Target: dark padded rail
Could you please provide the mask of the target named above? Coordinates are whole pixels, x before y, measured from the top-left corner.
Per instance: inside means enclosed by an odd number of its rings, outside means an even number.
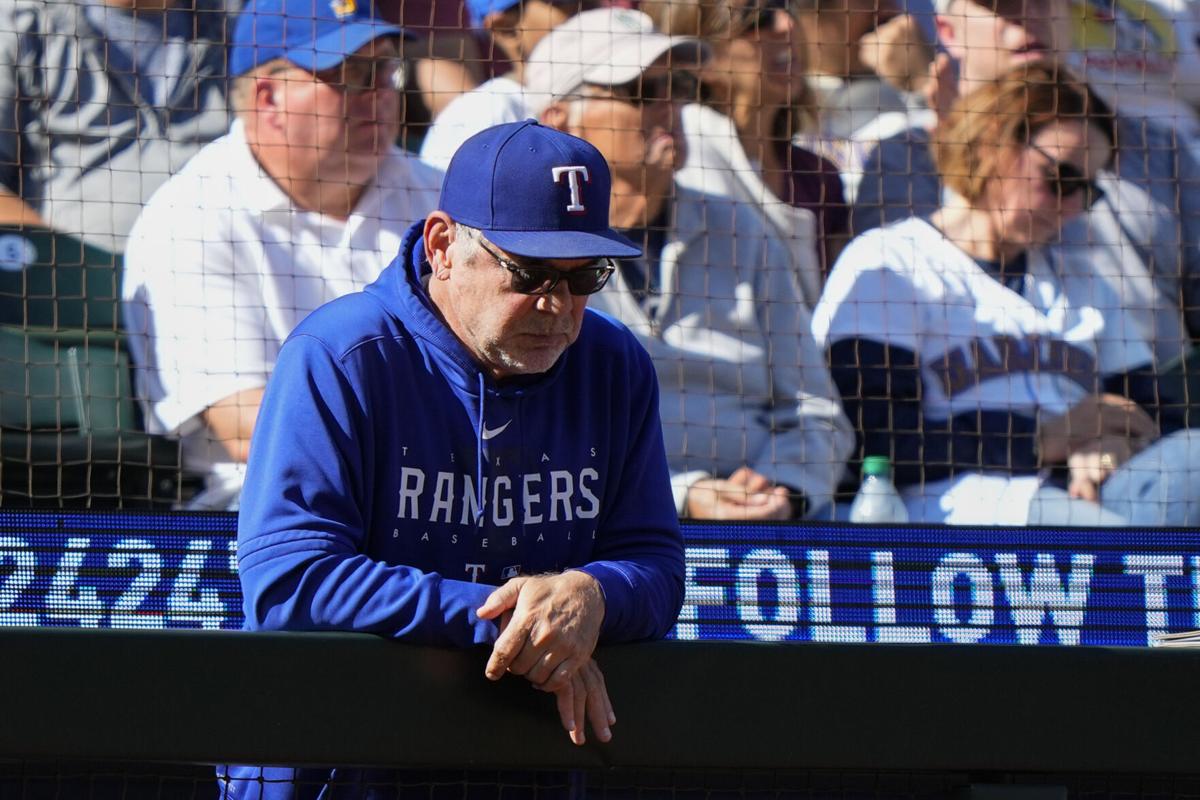
[[[714,644],[673,642],[606,648],[599,655],[619,719],[611,745],[573,748],[557,725],[552,699],[513,676],[493,685],[482,674],[486,651],[460,652],[402,645],[370,636],[343,634],[269,634],[12,628],[0,630],[0,685],[4,688],[0,759],[99,759],[203,763],[222,762],[453,767],[532,767],[593,766],[699,768],[974,770],[1184,774],[1200,773],[1200,652],[1137,649],[928,646]]]

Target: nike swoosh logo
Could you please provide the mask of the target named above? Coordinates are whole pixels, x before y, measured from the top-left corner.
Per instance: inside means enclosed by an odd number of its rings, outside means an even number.
[[[485,426],[482,431],[481,438],[484,440],[489,440],[503,432],[511,423],[511,419],[499,427],[490,429]]]

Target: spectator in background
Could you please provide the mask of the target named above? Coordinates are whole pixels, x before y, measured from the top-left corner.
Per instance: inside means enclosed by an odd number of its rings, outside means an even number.
[[[408,34],[420,38],[406,42],[404,55],[406,62],[406,89],[412,92],[406,99],[419,98],[419,103],[408,103],[404,111],[406,133],[412,133],[415,126],[421,123],[427,125],[457,97],[479,85],[486,64],[473,31],[464,28],[464,0],[378,0],[375,11],[380,18],[403,27]]]
[[[845,239],[847,215],[837,166],[791,142],[813,110],[814,99],[807,82],[804,44],[791,7],[781,0],[738,0],[716,3],[681,0],[655,0],[642,6],[663,32],[699,36],[709,44],[713,54],[701,70],[700,102],[684,105],[682,119],[688,158],[676,177],[678,184],[710,194],[727,196],[761,210],[777,236],[788,246],[806,305],[812,308],[819,298],[823,278]]]
[[[1131,315],[1125,336],[1151,344],[1155,368],[1176,360],[1200,331],[1200,166],[1170,131],[1138,118],[1116,115],[1116,157],[1097,177],[1105,197],[1062,229],[1060,242],[1050,242],[1057,257],[1081,272],[1097,271],[1119,294]],[[930,92],[937,107],[946,108],[954,97],[990,83],[1013,66],[1041,58],[1064,59],[1071,41],[1070,10],[1067,0],[977,2],[973,0],[938,0],[937,27],[947,53],[938,59]],[[860,191],[852,209],[851,229],[856,234],[880,224],[931,212],[942,204],[942,186],[929,149],[933,125],[918,125],[882,141],[866,162]]]
[[[1096,92],[1120,113],[1129,117],[1148,119],[1185,137],[1195,154],[1200,148],[1200,45],[1197,40],[1200,22],[1187,7],[1191,0],[1072,0],[1073,46],[1067,60]]]
[[[86,2],[50,2],[14,0],[0,8],[0,223],[48,226],[110,251],[124,251],[125,239],[145,201],[201,147],[224,133],[229,127],[226,96],[226,29],[233,0],[90,0]]]
[[[421,158],[443,170],[462,142],[479,131],[497,124],[521,120],[529,117],[529,109],[524,97],[522,81],[526,60],[537,44],[549,31],[566,20],[578,10],[580,0],[466,0],[472,24],[488,32],[495,47],[511,64],[509,73],[491,79],[452,100],[437,115],[422,143]]]
[[[1154,402],[1154,381],[1136,382],[1126,371],[1149,360],[1149,345],[1124,337],[1126,312],[1119,295],[1086,271],[1065,268],[1043,246],[1056,240],[1061,224],[1101,198],[1095,176],[1112,159],[1114,134],[1110,112],[1085,86],[1066,79],[1055,65],[1017,66],[999,80],[961,98],[945,117],[935,150],[938,173],[953,193],[928,219],[914,218],[859,236],[842,252],[814,318],[814,332],[829,349],[834,377],[859,434],[859,456],[888,455],[914,521],[966,524],[1119,525],[1193,525],[1200,521],[1200,441],[1164,416],[1162,440],[1151,418],[1133,400]],[[1044,481],[1040,470],[1054,465],[1067,468],[1065,490]]]
[[[685,151],[679,134],[678,101],[696,96],[694,85],[680,69],[698,60],[683,49],[689,40],[654,32],[649,19],[638,12],[608,10],[611,22],[585,20],[583,14],[552,32],[539,46],[553,53],[576,53],[572,61],[543,60],[539,69],[527,71],[527,90],[544,99],[541,121],[596,144],[613,172],[611,223],[645,251],[641,258],[622,261],[610,284],[591,303],[629,326],[650,353],[658,373],[661,412],[676,509],[681,516],[700,519],[781,520],[809,515],[828,505],[852,443],[849,425],[842,413],[822,355],[811,336],[810,323],[786,249],[752,206],[678,186],[673,179]],[[641,56],[641,66],[631,65],[631,56]]]
[[[818,111],[815,129],[803,131],[797,143],[833,161],[841,171],[846,199],[853,201],[863,161],[874,141],[907,127],[909,118],[924,111],[923,97],[907,90],[914,82],[915,61],[933,55],[916,20],[902,12],[901,0],[796,0],[799,24],[808,47],[810,81],[815,90]],[[875,66],[886,74],[876,74]]]
[[[889,110],[904,110],[904,100],[891,83],[877,76],[863,57],[862,41],[879,27],[899,15],[897,0],[798,0],[797,8],[805,40],[810,48],[809,61],[813,82],[823,114],[822,127],[829,135],[845,138],[879,114]]]
[[[230,61],[237,118],[228,135],[209,145],[155,194],[131,233],[123,291],[131,349],[150,431],[181,436],[186,467],[206,473],[209,487],[197,500],[198,506],[223,507],[236,503],[253,428],[263,390],[282,343],[297,322],[322,303],[367,285],[398,249],[405,228],[433,208],[441,174],[394,146],[400,123],[399,99],[394,83],[398,65],[397,41],[403,30],[375,19],[368,3],[338,5],[300,0],[255,0],[237,21]]]

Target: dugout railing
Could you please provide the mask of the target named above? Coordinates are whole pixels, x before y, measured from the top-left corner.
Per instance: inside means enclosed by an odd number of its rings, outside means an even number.
[[[854,797],[976,796],[1187,797],[1199,792],[1200,651],[1141,648],[1055,648],[670,642],[603,648],[599,654],[618,716],[612,743],[573,747],[558,726],[552,700],[514,676],[493,684],[482,676],[487,650],[457,651],[410,646],[367,635],[11,628],[0,632],[0,686],[6,687],[0,749],[10,797],[69,797],[102,783],[35,782],[65,763],[76,780],[89,763],[112,780],[112,764],[173,765],[163,776],[190,775],[187,792],[147,794],[124,789],[110,796],[215,797],[208,764],[229,762],[475,770],[582,770],[615,796]]]

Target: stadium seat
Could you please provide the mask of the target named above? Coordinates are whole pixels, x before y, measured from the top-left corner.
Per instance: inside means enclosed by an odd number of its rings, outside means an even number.
[[[86,245],[71,236],[43,229],[0,228],[0,505],[30,507],[167,507],[181,498],[178,442],[144,433],[131,387],[131,369],[120,328],[120,256]]]
[[[0,226],[0,324],[66,329],[106,330],[116,332],[120,327],[120,256],[83,243],[78,238],[44,229]]]

